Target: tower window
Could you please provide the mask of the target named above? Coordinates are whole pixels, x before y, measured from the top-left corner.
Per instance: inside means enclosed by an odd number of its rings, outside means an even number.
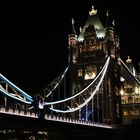
[[[132,97],[128,97],[128,103],[133,103],[133,101]]]
[[[82,69],[78,69],[78,77],[82,77],[83,76],[83,72]]]
[[[97,73],[97,69],[96,66],[91,65],[87,65],[85,69],[85,80],[92,79],[94,79]]]

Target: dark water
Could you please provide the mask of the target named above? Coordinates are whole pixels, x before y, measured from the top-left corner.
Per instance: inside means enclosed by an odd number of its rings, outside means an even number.
[[[119,134],[118,132],[118,134],[108,135],[104,134],[106,135],[98,135],[94,134],[90,135],[86,134],[82,135],[84,134],[79,135],[75,134],[71,135],[73,134],[61,134],[53,133],[46,135],[26,135],[20,134],[12,135],[4,134],[0,134],[0,140],[89,140],[96,139],[96,140],[100,139],[115,140],[125,140],[123,139],[131,140],[137,137],[138,137],[138,136],[131,133],[131,135],[128,131],[128,133]]]
[[[54,132],[36,131],[30,131],[6,130],[0,130],[0,140],[101,140],[99,139],[105,140],[103,139],[112,140],[131,140],[140,136],[139,129],[140,131],[140,127],[135,125],[133,126],[126,126],[117,130],[107,133],[102,133],[102,134],[94,132],[92,133],[74,133],[66,132],[68,133],[60,132],[62,133]]]

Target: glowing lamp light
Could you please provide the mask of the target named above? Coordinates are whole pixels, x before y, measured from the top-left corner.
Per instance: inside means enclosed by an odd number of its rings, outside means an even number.
[[[126,80],[122,77],[120,77],[120,81],[123,82]]]
[[[124,92],[121,88],[120,93],[120,95],[123,96],[124,94]]]
[[[135,93],[138,94],[139,92],[139,91],[138,87],[135,87]]]
[[[85,76],[85,80],[92,79],[94,79],[96,76],[97,75],[93,72],[89,74],[86,73]]]
[[[45,101],[41,100],[39,102],[39,109],[43,109],[44,107],[44,102]]]

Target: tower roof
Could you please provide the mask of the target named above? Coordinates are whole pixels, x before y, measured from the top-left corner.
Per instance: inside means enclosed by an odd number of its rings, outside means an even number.
[[[88,19],[87,20],[78,38],[78,41],[82,41],[84,38],[85,29],[90,25],[93,25],[96,31],[97,37],[100,38],[100,37],[104,37],[105,33],[103,25],[98,16],[97,12],[98,11],[94,9],[94,6],[92,6],[92,9],[89,13]]]

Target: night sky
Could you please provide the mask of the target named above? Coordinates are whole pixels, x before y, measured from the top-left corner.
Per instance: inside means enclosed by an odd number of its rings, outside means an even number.
[[[140,61],[139,48],[139,44],[138,42],[139,38],[138,34],[139,30],[139,16],[137,6],[138,2],[133,3],[127,2],[126,4],[123,0],[123,4],[116,0],[112,1],[94,0],[66,0],[65,2],[57,1],[48,2],[20,3],[8,3],[1,5],[0,14],[1,16],[0,21],[1,23],[0,28],[0,34],[1,38],[0,43],[0,72],[10,80],[22,89],[30,94],[34,94],[35,93],[49,83],[54,79],[60,74],[62,73],[68,64],[67,61],[68,54],[67,45],[67,37],[70,31],[71,27],[71,18],[75,18],[75,27],[78,33],[79,31],[79,26],[84,27],[83,26],[87,19],[88,13],[91,9],[92,4],[98,10],[98,14],[104,25],[105,23],[106,15],[106,11],[109,11],[110,15],[115,21],[115,30],[116,34],[120,36],[121,57],[124,61],[129,54],[135,66],[138,67],[138,62]]]

